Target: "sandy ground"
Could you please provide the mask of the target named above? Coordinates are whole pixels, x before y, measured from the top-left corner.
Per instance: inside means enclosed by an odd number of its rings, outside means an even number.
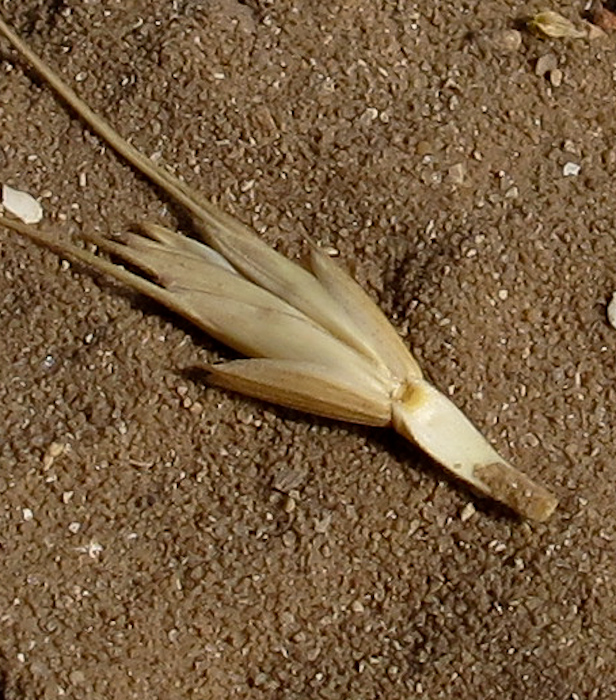
[[[0,696],[8,700],[51,698],[491,698],[575,700],[616,697],[615,435],[613,425],[616,331],[606,323],[605,306],[616,286],[614,74],[616,39],[546,41],[524,34],[522,45],[508,52],[498,32],[546,3],[445,1],[137,0],[3,0],[2,14],[91,103],[147,154],[166,164],[291,257],[301,253],[303,232],[340,251],[340,258],[393,320],[431,379],[471,416],[504,455],[555,491],[562,504],[546,525],[530,525],[477,498],[392,434],[317,420],[206,387],[188,369],[231,353],[145,299],[0,230]],[[4,181],[42,198],[46,219],[67,237],[81,230],[120,231],[139,218],[183,224],[180,212],[92,136],[2,42],[0,53],[0,170]],[[536,61],[552,53],[562,74],[562,84],[535,73]],[[578,6],[562,9],[579,21]]]

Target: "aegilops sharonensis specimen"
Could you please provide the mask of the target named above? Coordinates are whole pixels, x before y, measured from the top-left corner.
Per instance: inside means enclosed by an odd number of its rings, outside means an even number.
[[[110,275],[163,304],[225,344],[252,359],[207,366],[213,383],[257,398],[328,417],[373,426],[391,426],[476,490],[501,502],[526,517],[544,521],[556,507],[556,498],[506,462],[456,407],[424,379],[418,365],[389,322],[361,288],[327,256],[312,246],[308,271],[266,246],[256,234],[197,194],[185,184],[147,159],[103,121],[0,20],[0,32],[101,138],[190,212],[201,242],[155,224],[143,223],[140,234],[129,233],[117,240],[84,233],[83,238],[143,272],[143,276],[15,220],[0,217],[0,223],[59,253],[83,262]]]

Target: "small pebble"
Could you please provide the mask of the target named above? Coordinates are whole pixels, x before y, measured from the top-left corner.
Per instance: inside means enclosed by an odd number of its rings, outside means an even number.
[[[283,545],[286,547],[293,547],[295,544],[297,539],[295,533],[291,531],[288,531],[283,534],[282,539]]]
[[[488,52],[504,54],[518,51],[522,44],[522,35],[519,31],[512,29],[506,29],[504,30],[490,31],[479,33],[476,38],[479,46]]]
[[[434,152],[434,146],[427,141],[423,140],[417,143],[416,148],[416,152],[418,156],[423,157],[427,155],[432,155]]]
[[[363,603],[359,600],[354,600],[351,605],[351,610],[355,613],[363,613],[365,609]]]
[[[450,183],[454,185],[462,185],[464,182],[466,173],[466,169],[463,163],[458,163],[449,167],[448,171],[447,178]]]
[[[52,442],[48,447],[43,458],[43,466],[44,470],[48,470],[52,465],[55,459],[59,457],[64,453],[66,449],[66,445],[56,442]]]
[[[508,29],[495,33],[495,44],[502,52],[514,52],[520,49],[522,42],[522,33],[513,29]]]
[[[194,402],[190,408],[190,412],[195,415],[200,415],[203,411],[203,404],[197,401],[195,402]]]
[[[77,670],[73,671],[69,674],[69,679],[72,685],[76,685],[83,684],[86,678],[85,675],[82,671]]]
[[[296,507],[296,503],[295,499],[289,496],[285,499],[283,507],[285,512],[289,514],[293,512],[294,511]]]
[[[552,53],[541,56],[537,61],[535,67],[535,74],[539,77],[549,77],[552,72],[558,68],[558,58]]]
[[[559,87],[562,83],[563,77],[563,73],[561,69],[557,68],[551,70],[549,74],[550,83],[551,83],[553,87]]]
[[[359,120],[361,124],[368,125],[379,117],[379,113],[377,109],[373,107],[368,107],[361,116]]]
[[[460,518],[462,522],[466,522],[475,514],[476,510],[474,504],[469,502],[461,511]]]

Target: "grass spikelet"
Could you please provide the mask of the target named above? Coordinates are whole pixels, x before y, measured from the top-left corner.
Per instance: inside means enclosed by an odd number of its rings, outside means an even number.
[[[498,500],[525,517],[540,521],[548,518],[558,503],[550,493],[506,462],[449,399],[423,379],[417,362],[380,310],[350,276],[316,248],[311,251],[311,269],[305,269],[268,247],[254,232],[146,158],[95,113],[0,19],[0,32],[84,122],[112,148],[188,211],[202,242],[155,223],[141,223],[139,233],[127,233],[115,240],[84,232],[83,239],[95,244],[109,259],[62,240],[56,234],[0,216],[0,224],[59,254],[79,261],[158,301],[249,359],[205,367],[212,383],[264,400],[335,419],[383,427],[391,426],[421,448],[443,467],[483,495]]]

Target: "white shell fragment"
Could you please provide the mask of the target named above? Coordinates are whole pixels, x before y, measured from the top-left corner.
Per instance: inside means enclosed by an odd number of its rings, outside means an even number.
[[[563,175],[566,177],[575,177],[579,174],[581,170],[581,166],[579,164],[572,162],[567,162],[563,167]]]
[[[40,222],[43,217],[43,209],[40,203],[31,195],[27,193],[13,188],[3,183],[2,190],[2,203],[6,211],[18,217],[21,221],[27,224],[35,224]]]
[[[607,307],[607,318],[609,323],[612,327],[616,329],[616,291],[612,296],[612,297]]]

